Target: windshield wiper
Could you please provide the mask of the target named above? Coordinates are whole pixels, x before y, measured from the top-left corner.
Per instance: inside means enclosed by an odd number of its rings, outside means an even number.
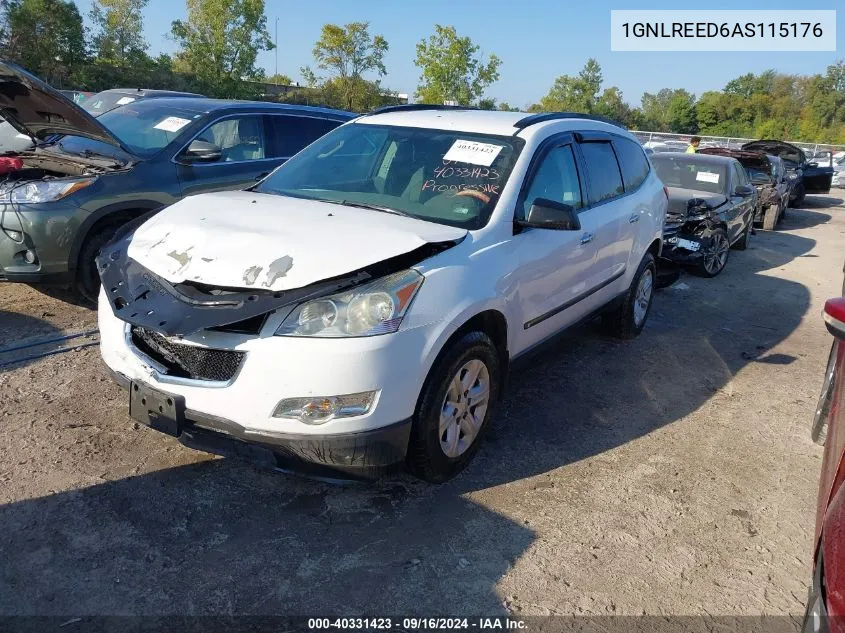
[[[326,200],[326,202],[332,202],[334,203],[352,207],[378,211],[406,217],[415,217],[401,210],[383,206],[346,200],[340,201],[334,201]]]

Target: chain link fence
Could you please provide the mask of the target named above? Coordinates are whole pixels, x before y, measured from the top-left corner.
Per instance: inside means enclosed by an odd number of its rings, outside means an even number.
[[[655,143],[682,144],[687,145],[692,135],[632,130],[631,132],[643,143],[651,142]],[[702,140],[701,147],[726,147],[738,150],[744,143],[759,139],[746,138],[699,135]],[[813,155],[827,151],[834,153],[845,151],[845,145],[814,143],[787,140],[786,142],[799,147],[809,155]]]

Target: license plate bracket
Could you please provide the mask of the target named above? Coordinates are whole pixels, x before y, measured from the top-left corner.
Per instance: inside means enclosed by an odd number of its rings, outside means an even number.
[[[166,393],[158,390],[142,382],[132,381],[130,387],[129,410],[130,416],[137,421],[156,430],[175,437],[180,436],[185,423],[185,404],[184,397]]]

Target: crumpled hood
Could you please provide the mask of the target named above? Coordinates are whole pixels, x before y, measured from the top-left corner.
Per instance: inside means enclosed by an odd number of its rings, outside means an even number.
[[[727,197],[721,194],[683,188],[667,187],[669,196],[666,218],[666,224],[671,226],[684,223],[689,215],[689,210],[691,206],[706,207],[709,209],[716,209],[727,201]]]
[[[298,288],[345,274],[412,251],[427,244],[460,240],[467,234],[466,230],[387,213],[315,201],[243,191],[199,195],[187,198],[158,213],[136,230],[127,251],[129,257],[172,284],[191,281],[220,287],[280,291]]]
[[[806,162],[806,154],[798,147],[783,141],[775,140],[758,140],[743,144],[741,149],[747,151],[761,151],[779,157],[783,160],[799,165]]]

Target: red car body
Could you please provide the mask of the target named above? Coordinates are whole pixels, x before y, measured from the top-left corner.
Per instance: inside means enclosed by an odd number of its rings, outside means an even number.
[[[820,478],[815,531],[815,560],[813,580],[803,629],[805,633],[845,633],[845,485],[845,375],[845,297],[830,300],[825,304],[824,317],[828,330],[835,335],[813,426],[813,439],[825,446]]]

